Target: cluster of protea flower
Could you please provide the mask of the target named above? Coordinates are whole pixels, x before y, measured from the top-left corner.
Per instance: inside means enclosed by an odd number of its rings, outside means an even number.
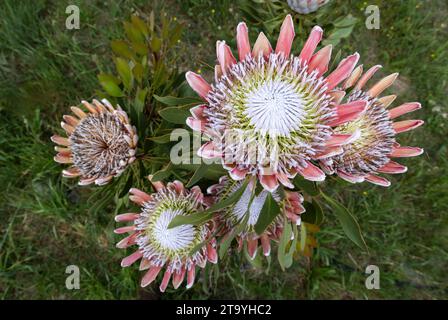
[[[272,245],[281,237],[285,223],[300,224],[304,210],[302,196],[292,182],[298,174],[309,181],[324,181],[327,175],[335,174],[352,183],[366,181],[386,187],[391,183],[379,174],[405,173],[406,167],[390,159],[415,156],[423,152],[421,148],[400,146],[395,140],[397,134],[420,126],[423,122],[419,120],[392,121],[397,117],[420,108],[420,103],[407,103],[389,110],[395,95],[380,97],[381,93],[393,83],[398,74],[393,74],[366,88],[368,81],[380,67],[375,65],[364,74],[362,65],[358,66],[359,54],[355,53],[341,60],[335,69],[328,73],[332,49],[331,44],[316,51],[324,31],[318,26],[313,28],[304,46],[297,56],[291,53],[295,34],[292,17],[288,15],[282,25],[275,49],[262,32],[251,47],[248,30],[244,22],[238,25],[236,38],[238,59],[234,56],[230,47],[223,40],[216,43],[217,61],[214,84],[209,84],[199,75],[188,71],[186,80],[205,102],[191,109],[192,117],[187,119],[187,125],[209,139],[197,152],[202,158],[218,158],[229,174],[208,188],[205,196],[197,186],[187,190],[179,180],[166,184],[152,181],[153,191],[148,193],[134,188],[130,190],[130,200],[140,207],[139,212],[118,215],[115,221],[132,223],[114,230],[117,234],[130,233],[116,245],[120,248],[136,246],[136,251],[121,261],[125,268],[140,259],[140,270],[147,270],[141,282],[143,287],[154,281],[164,268],[160,290],[165,290],[171,278],[174,288],[178,288],[186,276],[187,289],[193,284],[197,267],[203,268],[209,263],[217,263],[220,240],[239,230],[235,237],[239,250],[246,246],[250,258],[254,259],[260,245],[264,255],[270,255]],[[92,105],[83,101],[88,113],[77,107],[71,107],[77,117],[65,116],[62,125],[69,137],[54,136],[51,140],[64,147],[57,147],[56,161],[73,165],[62,173],[68,177],[81,176],[80,184],[104,184],[122,172],[135,158],[137,143],[136,131],[121,108],[116,109],[106,101],[94,101]],[[237,201],[216,211],[210,219],[200,224],[186,224],[170,228],[170,223],[178,216],[200,215],[215,204],[224,201],[237,192],[244,184],[246,186]],[[267,197],[274,199],[280,212],[261,233],[255,230]]]

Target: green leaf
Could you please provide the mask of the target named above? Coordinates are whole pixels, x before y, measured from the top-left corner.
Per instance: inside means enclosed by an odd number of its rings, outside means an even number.
[[[345,233],[349,238],[351,240],[357,245],[361,248],[368,251],[368,248],[362,235],[360,227],[355,217],[342,205],[330,197],[321,192],[322,197],[325,199],[332,208],[337,218],[340,222]]]
[[[233,228],[232,232],[225,237],[221,242],[219,248],[219,258],[222,259],[225,255],[227,252],[230,245],[235,237],[243,231],[247,224],[250,215],[249,214],[245,214],[244,218],[239,222],[237,226]]]
[[[310,224],[320,225],[323,221],[323,211],[321,206],[315,197],[311,202],[304,202],[304,206],[306,210],[302,215],[301,217],[303,222],[312,223]]]
[[[133,75],[130,67],[127,61],[122,58],[116,58],[115,61],[116,68],[119,75],[126,89],[130,90],[132,89]]]
[[[130,23],[126,21],[124,22],[123,23],[124,27],[127,37],[131,42],[142,43],[144,42],[144,38],[142,32],[141,34],[140,30]]]
[[[203,211],[201,212],[200,212],[184,216],[183,215],[179,215],[173,218],[169,225],[168,226],[169,229],[177,227],[183,225],[200,225],[208,221],[213,217],[213,213],[211,212],[207,212]]]
[[[134,103],[134,107],[137,113],[140,114],[142,113],[145,105],[146,97],[148,93],[148,88],[142,89],[139,87],[138,86],[137,90]]]
[[[163,109],[158,112],[161,117],[169,122],[176,124],[185,124],[186,120],[191,114],[189,110],[189,108],[173,107],[169,107]]]
[[[124,95],[117,83],[117,79],[112,76],[105,74],[99,74],[98,77],[100,83],[104,90],[111,96],[116,97],[120,97],[124,96]]]
[[[157,95],[153,95],[154,98],[158,101],[166,105],[171,106],[181,106],[198,103],[198,104],[202,102],[200,99],[193,97],[178,97],[168,96],[162,97]]]
[[[187,184],[186,187],[189,188],[195,184],[204,177],[208,169],[208,165],[207,165],[203,162],[202,162],[193,175]]]
[[[292,227],[293,231],[293,235],[294,237],[290,245],[288,250],[285,255],[284,260],[284,264],[285,268],[288,268],[292,266],[293,262],[294,253],[295,253],[298,240],[298,229],[296,224],[293,224]]]
[[[118,55],[128,59],[132,59],[134,55],[132,51],[130,49],[128,45],[125,41],[121,40],[115,40],[111,41],[111,47],[113,51],[114,52]]]
[[[240,188],[228,197],[221,201],[216,203],[206,210],[205,212],[214,212],[236,203],[241,197],[247,186],[250,180],[246,180]]]
[[[171,133],[160,136],[147,138],[150,140],[155,142],[156,143],[161,144],[165,144],[170,142],[171,134],[169,134]]]
[[[129,174],[129,176],[126,182],[119,195],[119,198],[121,198],[128,194],[130,188],[132,187],[133,183],[133,175],[131,174]]]
[[[277,256],[281,269],[284,271],[286,267],[286,247],[289,242],[291,239],[292,230],[291,225],[287,219],[285,219],[284,227],[283,232],[280,238],[277,254]]]
[[[316,183],[305,179],[302,176],[298,175],[294,178],[293,182],[294,186],[300,190],[313,197],[319,195],[319,190],[316,185]]]
[[[141,83],[144,73],[144,69],[141,63],[135,63],[135,66],[133,68],[133,74],[138,83]]]
[[[162,44],[162,40],[154,35],[153,36],[151,40],[151,47],[152,51],[156,53],[160,51]]]
[[[265,201],[263,206],[258,220],[254,227],[255,230],[258,235],[261,235],[277,216],[280,212],[280,208],[279,206],[273,197],[271,193],[268,193],[268,194]]]
[[[171,162],[162,169],[154,173],[151,179],[151,181],[155,181],[154,182],[158,181],[163,180],[168,177],[171,173],[172,164]]]
[[[351,26],[357,23],[358,19],[350,14],[346,16],[336,19],[333,23],[334,26],[338,28],[341,28]]]
[[[132,15],[131,17],[131,21],[135,28],[139,29],[142,34],[146,36],[150,35],[149,34],[149,30],[145,22],[137,16],[136,15]]]

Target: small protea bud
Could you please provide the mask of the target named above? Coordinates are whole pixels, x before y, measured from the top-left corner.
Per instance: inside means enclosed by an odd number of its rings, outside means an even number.
[[[131,221],[133,225],[122,227],[115,230],[116,234],[129,233],[131,234],[117,243],[117,248],[126,248],[132,245],[138,245],[138,250],[122,260],[121,266],[126,268],[141,258],[140,270],[148,270],[141,280],[141,286],[144,287],[152,283],[163,268],[165,269],[160,286],[160,291],[164,292],[171,278],[175,290],[179,287],[186,276],[187,289],[192,286],[195,278],[196,266],[204,268],[207,262],[217,263],[216,241],[210,236],[215,225],[211,222],[198,226],[190,225],[182,225],[177,227],[167,228],[172,220],[179,215],[188,215],[197,213],[207,207],[205,199],[199,187],[194,187],[189,190],[185,188],[181,182],[175,181],[166,185],[161,182],[152,182],[156,193],[148,194],[133,187],[130,191],[130,199],[142,208],[140,213],[128,213],[119,215],[114,219],[118,222]]]
[[[351,135],[334,134],[332,127],[354,119],[365,110],[366,101],[352,101],[345,105],[339,105],[337,98],[339,91],[333,89],[350,75],[360,56],[356,53],[344,59],[335,70],[325,77],[331,57],[332,46],[327,46],[314,54],[324,32],[319,26],[314,27],[299,56],[290,55],[294,34],[293,19],[289,14],[283,22],[275,50],[271,46],[267,38],[261,33],[251,50],[247,26],[241,22],[237,28],[237,41],[239,61],[233,56],[229,46],[223,41],[217,41],[217,57],[219,64],[215,68],[215,83],[211,86],[199,75],[187,71],[186,78],[190,85],[207,103],[191,109],[192,117],[187,119],[187,124],[194,130],[202,132],[211,140],[203,145],[198,152],[203,158],[219,158],[234,180],[242,180],[247,175],[258,176],[260,182],[265,189],[271,192],[277,189],[279,182],[289,188],[293,187],[290,181],[297,173],[312,181],[321,181],[325,179],[325,173],[310,161],[342,151],[338,147],[353,140],[358,133]]]
[[[331,0],[287,0],[288,4],[292,10],[293,10],[301,14],[308,14],[316,11],[322,6],[328,3]]]
[[[247,223],[242,231],[236,235],[240,251],[243,247],[245,241],[246,242],[249,256],[253,259],[255,258],[259,244],[261,244],[264,255],[268,256],[271,251],[271,241],[277,241],[282,233],[285,218],[298,225],[301,223],[301,215],[306,209],[302,206],[303,198],[298,192],[293,192],[285,191],[283,197],[276,191],[272,192],[272,197],[279,205],[281,209],[280,213],[265,230],[262,234],[256,234],[255,227],[259,219],[269,191],[263,190],[257,195],[253,195],[255,186],[254,181],[251,181],[242,194],[240,199],[233,205],[226,208],[218,214],[217,220],[224,225],[224,236],[232,233],[245,218],[248,213]],[[219,183],[211,186],[207,190],[210,195],[214,197],[216,202],[221,201],[230,196],[243,186],[242,181],[234,181],[225,176],[219,179]]]
[[[67,138],[56,135],[52,136],[50,140],[59,145],[54,148],[58,153],[54,158],[55,162],[73,164],[67,169],[63,170],[63,176],[69,178],[80,177],[79,185],[87,185],[92,183],[103,185],[109,182],[112,178],[120,175],[135,159],[138,138],[135,127],[131,126],[127,114],[118,106],[116,110],[105,98],[101,103],[94,99],[92,104],[85,101],[81,101],[87,110],[85,111],[78,107],[70,107],[74,115],[64,115],[61,125],[67,134]]]
[[[346,81],[341,89],[346,90],[355,86],[346,99],[350,101],[362,99],[367,102],[367,111],[355,120],[336,127],[335,131],[342,134],[347,134],[355,131],[359,132],[359,136],[356,140],[341,147],[343,152],[325,159],[321,160],[322,168],[330,174],[335,173],[343,179],[353,183],[367,181],[382,186],[389,186],[391,181],[377,175],[381,173],[394,174],[403,173],[407,171],[406,167],[390,159],[392,158],[409,157],[417,156],[423,153],[423,149],[414,147],[402,147],[396,141],[396,134],[417,128],[423,124],[423,120],[407,120],[395,122],[393,120],[402,115],[420,109],[421,105],[417,102],[405,103],[388,111],[389,105],[396,99],[395,95],[379,97],[382,92],[393,84],[398,75],[397,73],[389,75],[375,84],[369,89],[364,89],[367,82],[381,66],[374,66],[362,76],[362,66],[359,66]]]

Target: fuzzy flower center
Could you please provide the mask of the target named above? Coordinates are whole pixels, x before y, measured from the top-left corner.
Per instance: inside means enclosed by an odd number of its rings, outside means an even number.
[[[111,113],[104,112],[99,114],[92,114],[81,120],[69,138],[72,152],[74,165],[80,170],[83,176],[88,177],[105,177],[123,170],[127,163],[130,157],[130,147],[125,138],[128,134],[126,128],[117,116]]]
[[[191,193],[184,195],[180,195],[171,190],[164,190],[152,195],[153,200],[146,202],[143,206],[143,210],[139,217],[135,222],[137,230],[143,231],[136,240],[146,259],[155,261],[156,264],[162,265],[169,261],[174,266],[178,267],[187,260],[202,259],[202,253],[198,251],[192,255],[193,248],[200,244],[205,240],[208,230],[206,226],[183,225],[172,228],[167,227],[176,216],[192,214],[198,212],[200,206]]]
[[[155,241],[159,242],[160,246],[164,249],[177,251],[178,250],[182,250],[188,247],[193,241],[195,237],[196,231],[192,225],[184,225],[169,229],[168,226],[175,216],[182,214],[182,211],[178,209],[176,210],[169,209],[162,212],[158,219],[155,222],[153,228],[153,233]]]
[[[389,160],[388,156],[391,152],[395,139],[395,131],[393,130],[392,123],[387,112],[377,99],[372,99],[360,91],[352,93],[348,101],[352,101],[364,98],[369,101],[368,107],[366,113],[354,121],[348,123],[337,128],[335,132],[346,133],[352,133],[356,130],[360,130],[360,137],[352,143],[344,146],[344,152],[340,155],[335,156],[333,160],[336,168],[350,174],[361,175],[368,174],[377,170],[386,164]]]
[[[298,130],[302,121],[304,112],[303,101],[291,83],[279,80],[270,80],[263,83],[258,87],[247,95],[245,115],[249,118],[250,123],[255,129],[263,134],[269,134],[273,136],[279,135],[284,136],[289,136],[292,131]]]

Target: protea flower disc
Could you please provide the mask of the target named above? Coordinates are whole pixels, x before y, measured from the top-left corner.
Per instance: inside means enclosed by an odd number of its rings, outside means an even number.
[[[273,199],[278,203],[281,209],[281,213],[272,222],[260,236],[255,231],[255,227],[260,217],[261,212],[270,191],[262,190],[258,195],[253,195],[255,184],[252,180],[244,191],[240,199],[233,205],[224,209],[224,211],[219,213],[217,220],[225,226],[224,234],[232,232],[240,224],[244,221],[246,214],[248,214],[247,223],[241,232],[236,238],[239,244],[240,251],[246,241],[249,255],[253,260],[255,258],[260,241],[261,243],[264,255],[269,256],[271,249],[271,241],[277,241],[282,234],[284,222],[284,218],[291,220],[295,224],[299,225],[301,221],[300,215],[306,210],[302,207],[303,197],[297,192],[285,191],[282,199],[279,192],[275,191],[272,194]],[[215,203],[230,196],[243,186],[242,181],[234,181],[227,176],[224,176],[219,179],[219,183],[211,186],[206,191],[215,198]]]
[[[287,0],[289,7],[300,14],[308,14],[316,11],[322,6],[328,3],[330,1],[328,0]]]
[[[196,266],[203,268],[207,262],[217,263],[216,241],[210,238],[213,226],[212,222],[199,226],[183,225],[172,228],[168,227],[173,218],[179,215],[190,215],[203,210],[206,206],[203,195],[199,187],[194,187],[189,190],[185,188],[181,182],[175,181],[166,185],[160,182],[152,182],[156,192],[150,195],[132,187],[130,199],[142,208],[140,213],[127,213],[116,216],[116,222],[132,221],[133,225],[116,229],[114,233],[132,233],[117,244],[117,248],[126,248],[132,245],[138,245],[138,250],[129,256],[123,259],[121,265],[126,268],[141,258],[140,270],[148,270],[141,280],[141,286],[145,287],[156,279],[162,268],[166,268],[160,286],[160,291],[164,292],[171,278],[175,289],[179,287],[186,275],[188,289],[194,284]]]
[[[357,53],[343,59],[335,70],[326,77],[331,55],[332,46],[327,46],[314,53],[322,37],[323,30],[319,27],[314,27],[299,56],[290,55],[294,34],[294,28],[292,19],[289,14],[283,22],[275,50],[273,50],[267,38],[261,33],[251,50],[246,24],[240,23],[237,28],[237,39],[239,62],[235,59],[229,46],[223,41],[217,41],[217,56],[219,64],[215,68],[215,83],[211,86],[199,75],[192,72],[186,74],[187,82],[207,103],[196,107],[191,110],[193,117],[187,118],[187,124],[194,130],[200,131],[211,140],[202,146],[198,153],[205,158],[219,158],[234,180],[241,180],[247,175],[256,175],[265,189],[272,192],[278,187],[279,182],[289,188],[293,187],[290,181],[297,173],[312,181],[323,181],[326,175],[310,161],[335,153],[336,147],[352,141],[358,135],[334,134],[332,127],[355,118],[365,110],[366,102],[361,100],[342,105],[335,104],[334,88],[351,74],[359,58]]]
[[[406,172],[408,168],[390,159],[392,158],[409,157],[417,156],[423,153],[423,149],[415,147],[402,147],[396,141],[396,134],[417,128],[423,124],[423,120],[407,120],[395,122],[393,120],[398,117],[421,108],[420,102],[412,102],[403,104],[390,110],[386,109],[395,101],[396,95],[378,97],[384,90],[391,86],[397,77],[398,73],[392,74],[384,78],[375,84],[369,89],[364,89],[367,82],[381,66],[374,66],[363,75],[362,66],[358,66],[340,90],[347,90],[353,86],[355,86],[347,98],[348,101],[363,99],[367,102],[367,111],[355,120],[341,125],[335,128],[336,132],[345,134],[355,131],[360,133],[358,139],[350,143],[340,147],[344,151],[321,161],[322,166],[327,173],[336,173],[342,178],[353,183],[366,181],[383,186],[390,186],[390,181],[377,175],[381,173],[397,174]]]
[[[55,135],[50,139],[59,146],[54,147],[58,153],[54,158],[56,162],[73,164],[70,168],[63,170],[63,177],[80,177],[79,185],[87,185],[93,183],[100,185],[108,183],[112,178],[121,174],[129,164],[135,160],[135,156],[138,138],[135,127],[131,126],[127,115],[119,106],[116,110],[105,98],[101,103],[95,99],[92,104],[82,100],[82,104],[87,108],[87,113],[77,107],[71,107],[75,116],[64,115],[61,125],[67,134],[67,138]]]

